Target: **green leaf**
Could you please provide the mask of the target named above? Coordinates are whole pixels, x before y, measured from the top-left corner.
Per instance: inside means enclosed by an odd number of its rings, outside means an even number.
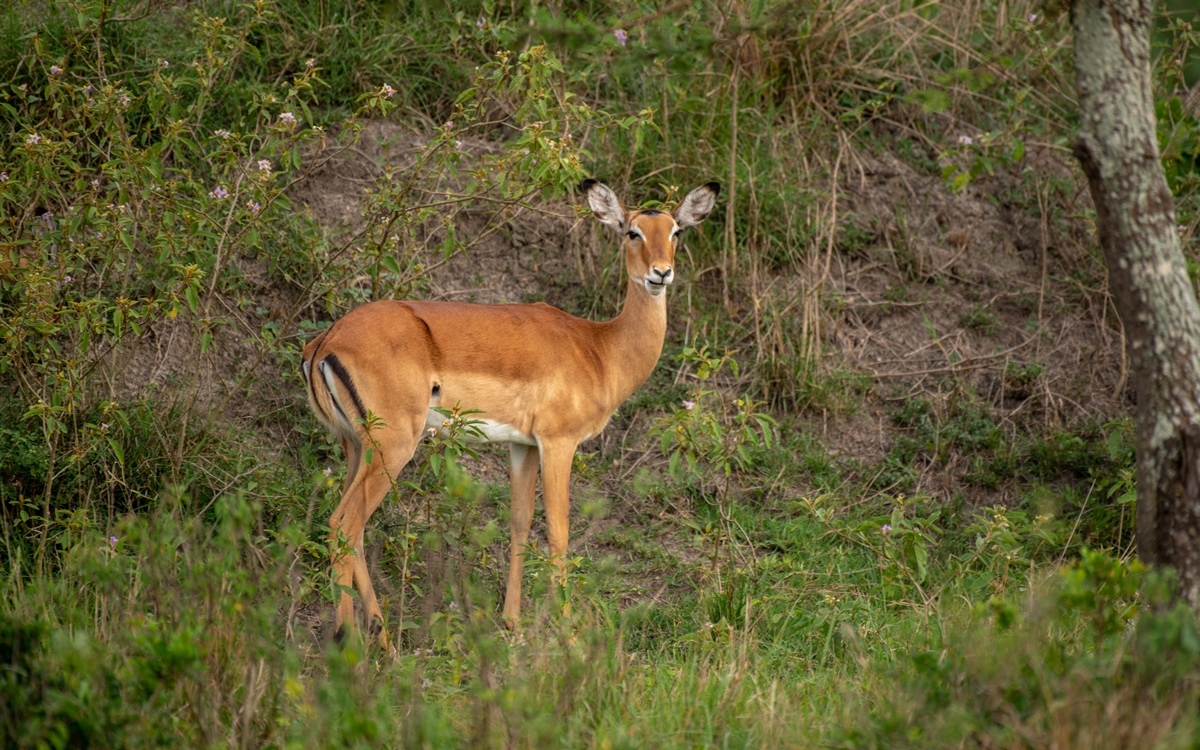
[[[920,105],[926,113],[938,113],[948,111],[952,104],[951,98],[947,92],[940,89],[924,89],[915,92],[906,97],[907,102]]]
[[[106,441],[111,449],[119,464],[123,467],[125,464],[125,458],[123,448],[113,437],[107,437]]]
[[[918,583],[925,583],[927,576],[928,550],[923,540],[917,537],[913,544],[914,557],[917,576],[916,576]]]
[[[1011,158],[1014,163],[1018,162],[1022,159],[1026,152],[1025,145],[1020,138],[1013,138],[1013,145],[1011,153]]]

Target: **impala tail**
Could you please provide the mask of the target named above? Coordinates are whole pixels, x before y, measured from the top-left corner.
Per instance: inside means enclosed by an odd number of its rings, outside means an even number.
[[[320,350],[326,334],[322,334],[307,347],[303,355],[302,370],[306,382],[310,406],[321,422],[343,441],[360,442],[357,427],[365,417],[367,413],[350,373],[336,353]]]

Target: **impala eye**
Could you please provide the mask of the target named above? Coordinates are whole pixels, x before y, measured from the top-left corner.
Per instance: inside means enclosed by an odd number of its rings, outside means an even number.
[[[639,233],[634,231],[627,232],[627,236],[631,241],[639,239],[640,237]]]

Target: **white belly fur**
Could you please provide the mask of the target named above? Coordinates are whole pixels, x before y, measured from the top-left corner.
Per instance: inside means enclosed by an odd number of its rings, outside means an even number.
[[[464,441],[471,443],[504,442],[533,446],[537,445],[536,440],[531,436],[526,435],[513,426],[495,421],[472,416],[467,418],[473,422],[471,430],[464,430],[462,436]],[[435,430],[443,437],[447,436],[447,431],[442,427],[447,418],[431,408],[427,414],[425,425],[427,429]],[[476,430],[483,435],[474,434]]]

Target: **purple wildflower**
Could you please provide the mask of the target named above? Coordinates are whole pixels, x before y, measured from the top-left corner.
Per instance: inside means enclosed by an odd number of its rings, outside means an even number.
[[[247,204],[248,209],[254,214],[258,214],[261,210],[261,206],[259,203],[252,201],[248,201]]]
[[[7,172],[0,172],[0,184],[4,183],[8,181],[8,176]]]
[[[962,145],[973,145],[974,141],[972,137],[967,135],[960,135],[958,138],[958,143]]]
[[[115,536],[110,536],[108,540],[111,548],[115,548],[118,542],[118,538]]]
[[[62,69],[57,65],[52,65],[49,70],[50,74],[56,76],[62,73]]]
[[[211,198],[219,200],[227,198],[229,195],[228,191],[222,187],[219,186],[213,190],[208,193]]]
[[[230,131],[222,129],[217,129],[214,134],[218,137],[222,139],[227,139],[231,137]]]
[[[1029,23],[1033,23],[1037,21],[1038,16],[1034,13],[1030,13],[1026,16]]]
[[[627,42],[628,38],[627,32],[623,29],[617,28],[613,33],[616,40],[621,46],[625,46]]]
[[[883,535],[887,535],[891,533],[892,528],[890,524],[885,524],[881,527],[881,531]]]
[[[478,29],[483,29],[485,25],[485,18],[481,15],[477,20],[476,25]]]
[[[395,93],[395,91],[390,85],[385,83],[381,89],[381,93],[384,97],[389,99],[393,97]]]
[[[695,407],[695,402],[690,400],[685,400],[681,403],[686,410],[691,410]]]
[[[36,133],[32,133],[27,136],[26,141],[26,145],[37,146],[41,141],[41,136]]]
[[[294,125],[296,121],[295,115],[291,112],[282,112],[279,117],[280,122],[290,125]]]
[[[270,160],[262,159],[257,162],[257,166],[258,170],[264,172],[269,172],[272,167]]]

